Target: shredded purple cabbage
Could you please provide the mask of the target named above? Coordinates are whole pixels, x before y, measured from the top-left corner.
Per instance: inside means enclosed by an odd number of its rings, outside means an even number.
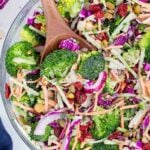
[[[108,99],[104,99],[101,94],[98,96],[98,106],[103,106],[101,107],[107,108],[111,106],[113,101]]]
[[[4,7],[8,1],[9,0],[0,0],[0,9],[4,8]]]
[[[85,18],[91,15],[92,13],[88,10],[84,8],[83,7],[79,14],[80,19],[81,18]]]
[[[140,101],[141,100],[135,97],[133,98],[131,98],[130,101],[131,102],[134,104],[138,104]]]
[[[36,16],[41,14],[42,13],[38,10],[35,10],[33,14],[33,16]]]
[[[35,69],[37,70],[34,70],[28,73],[28,75],[38,75],[40,73],[40,69]]]
[[[143,144],[139,139],[136,143],[137,148],[141,148],[143,147]],[[141,149],[141,150],[142,150],[143,149]]]
[[[127,86],[124,91],[126,93],[135,94],[135,91],[133,87],[131,86]]]
[[[119,45],[124,45],[127,41],[127,36],[125,35],[121,35],[117,37],[114,41],[114,45],[118,46]]]
[[[144,66],[144,71],[150,71],[150,64],[149,63],[145,63]]]
[[[29,17],[27,20],[27,24],[30,25],[34,25],[35,19],[35,17]]]
[[[80,50],[80,48],[79,44],[75,39],[71,38],[63,40],[62,40],[59,45],[59,48],[63,49],[72,50],[70,51],[75,51]]]
[[[144,119],[141,126],[141,129],[144,130],[147,128],[150,122],[150,115],[148,114]]]
[[[129,40],[134,41],[136,37],[140,35],[139,30],[138,28],[139,24],[137,21],[133,21],[130,26],[127,32],[127,39],[131,39]]]

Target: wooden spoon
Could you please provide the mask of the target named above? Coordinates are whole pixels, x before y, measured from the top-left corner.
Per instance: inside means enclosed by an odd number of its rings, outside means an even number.
[[[70,29],[70,28],[64,20],[63,18],[58,11],[57,7],[54,0],[42,0],[43,8],[44,8],[44,12],[47,22],[47,30],[46,41],[44,49],[41,53],[41,62],[44,58],[44,57],[54,50],[58,48],[58,45],[61,40],[69,38],[74,38],[79,41],[80,47],[83,48],[89,48],[87,49],[91,50],[95,48],[92,46],[85,40]]]

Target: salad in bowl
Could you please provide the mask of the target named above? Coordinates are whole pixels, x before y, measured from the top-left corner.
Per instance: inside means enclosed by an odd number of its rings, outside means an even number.
[[[10,100],[19,123],[33,143],[44,150],[150,150],[150,55],[150,5],[149,0],[57,0],[56,3],[58,10],[70,28],[96,48],[94,49],[81,48],[79,42],[75,38],[70,38],[61,40],[56,49],[47,55],[41,63],[40,60],[40,53],[44,48],[46,37],[46,20],[42,6],[37,8],[31,16],[30,15],[20,31],[20,40],[11,45],[7,51],[5,59],[5,66],[10,78],[5,85],[5,97]]]

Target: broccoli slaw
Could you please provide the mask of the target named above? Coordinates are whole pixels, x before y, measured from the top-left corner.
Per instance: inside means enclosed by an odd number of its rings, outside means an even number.
[[[25,130],[30,139],[37,145],[46,150],[50,149],[59,150],[150,150],[150,137],[149,132],[150,124],[149,111],[150,89],[150,54],[149,50],[150,46],[149,42],[150,38],[150,4],[148,0],[105,0],[101,1],[97,0],[88,1],[84,0],[58,0],[56,2],[59,11],[72,30],[84,38],[96,48],[92,51],[85,48],[81,49],[78,40],[71,38],[62,40],[58,45],[58,48],[51,53],[47,55],[41,64],[39,63],[40,53],[44,48],[46,33],[46,21],[42,7],[37,8],[33,15],[28,18],[20,33],[21,40],[15,43],[8,49],[5,60],[6,70],[10,76],[9,81],[5,86],[5,94],[6,98],[11,100],[18,121]]]

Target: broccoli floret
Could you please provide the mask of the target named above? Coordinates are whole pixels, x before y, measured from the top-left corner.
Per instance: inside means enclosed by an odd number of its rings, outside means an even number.
[[[109,32],[111,35],[116,28],[121,22],[122,21],[121,17],[117,16],[115,19],[105,19],[103,22],[103,26],[104,28],[108,28],[109,26]]]
[[[35,51],[30,43],[25,41],[21,41],[19,42],[18,42],[11,46],[8,50],[6,54],[5,63],[6,68],[8,73],[12,76],[16,76],[18,71],[18,70],[22,69],[31,70],[35,69],[37,66],[37,65],[39,58],[39,54],[35,52]]]
[[[109,93],[107,94],[113,95],[115,93],[115,89],[114,89],[117,83],[118,82],[113,81],[109,78],[107,78],[105,86],[103,90],[104,93]]]
[[[128,49],[128,51],[123,53],[123,57],[126,62],[127,62],[130,67],[134,67],[138,62],[140,57],[140,51],[133,48],[132,49]]]
[[[77,54],[73,52],[66,50],[55,50],[54,52],[49,54],[44,60],[41,66],[41,76],[45,76],[49,78],[54,78],[55,76],[58,80],[59,79],[65,76],[68,72],[72,65],[76,62],[77,58]]]
[[[145,61],[149,63],[150,63],[150,31],[148,31],[142,38],[139,43],[139,45],[141,49],[145,49]]]
[[[36,135],[35,136],[34,131],[37,125],[37,123],[35,123],[31,125],[31,131],[29,135],[31,139],[32,140],[37,141],[44,142],[48,141],[49,136],[52,134],[52,128],[49,126],[48,125],[45,129],[45,131],[44,135]]]
[[[84,2],[84,0],[59,0],[58,3],[58,9],[61,14],[63,17],[68,17],[66,18],[70,17],[73,18],[77,16],[77,15],[81,9],[81,7]]]
[[[120,123],[120,119],[119,110],[117,109],[115,110],[110,113],[99,116],[94,116],[93,119],[94,125],[91,130],[91,132],[94,138],[99,139],[105,138],[106,137],[112,133],[112,132],[116,130]]]
[[[20,102],[31,107],[36,103],[36,97],[30,96],[26,94],[24,94],[19,100]]]
[[[105,61],[102,54],[100,52],[96,51],[91,51],[93,52],[86,53],[81,55],[81,61],[79,65],[79,71],[78,69],[79,74],[81,74],[84,78],[92,80],[94,80],[98,77],[99,73],[103,71],[105,68]]]
[[[45,37],[42,36],[36,32],[29,28],[29,25],[24,25],[24,26],[20,33],[21,35],[21,39],[24,41],[30,42],[32,44],[33,48],[34,46],[43,45],[45,41]]]
[[[95,143],[97,144],[93,144],[92,150],[119,150],[118,146],[116,145],[110,145],[102,143]]]

